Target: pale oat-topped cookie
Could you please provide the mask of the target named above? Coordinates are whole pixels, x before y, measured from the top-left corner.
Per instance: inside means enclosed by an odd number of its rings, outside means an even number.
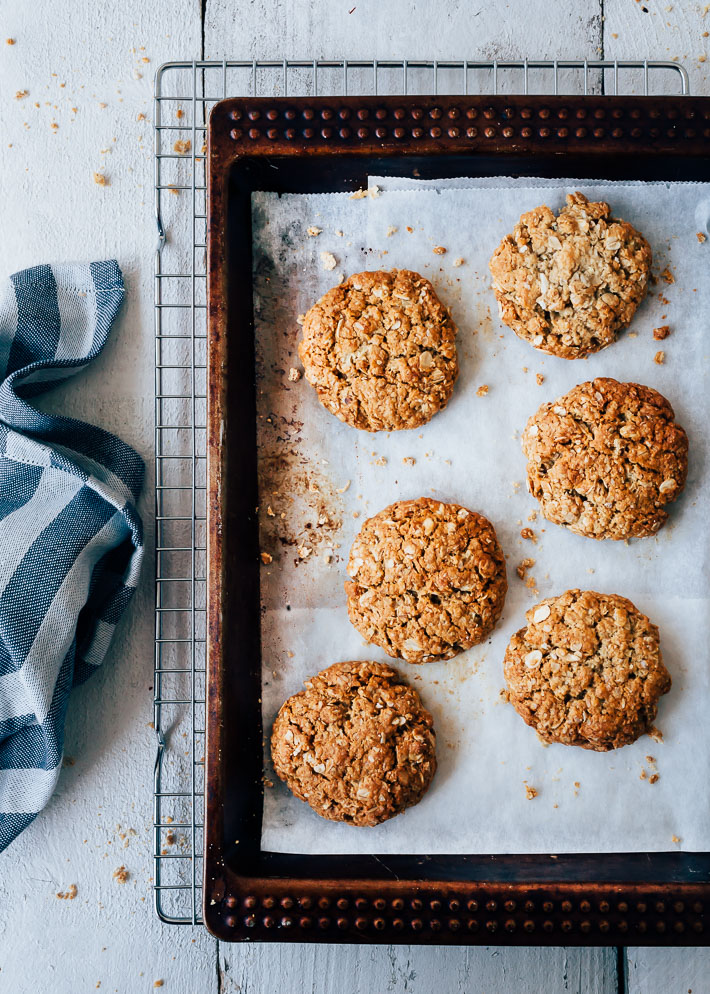
[[[522,447],[527,460],[528,491],[539,501],[544,518],[582,535],[599,539],[622,539],[654,535],[669,517],[664,507],[679,496],[685,486],[688,466],[688,441],[685,431],[675,422],[673,408],[661,394],[651,388],[633,383],[622,383],[610,378],[600,378],[578,385],[557,400],[543,404],[529,420],[523,433]]]
[[[315,388],[322,404],[345,423],[369,431],[409,429],[421,426],[446,405],[452,393],[458,370],[455,339],[457,330],[446,307],[440,302],[429,280],[407,269],[388,272],[366,272],[355,275],[326,293],[305,315],[299,351],[307,379]]]
[[[579,192],[567,196],[567,205],[557,216],[545,205],[522,215],[512,234],[505,237],[491,258],[490,267],[501,318],[516,334],[544,352],[569,359],[580,358],[614,343],[617,331],[627,327],[646,292],[652,259],[651,249],[643,236],[628,223],[611,217],[609,205],[603,202],[591,202]]]
[[[396,502],[366,521],[353,544],[347,567],[351,580],[345,583],[350,621],[368,642],[381,646],[389,655],[415,663],[447,659],[481,642],[492,631],[503,609],[507,587],[505,561],[492,524],[485,517],[463,507],[426,498]]]
[[[422,704],[417,692],[403,681],[395,669],[376,662],[353,661],[334,664],[306,682],[306,689],[288,699],[281,708],[272,728],[271,749],[274,768],[293,793],[324,818],[360,826],[377,825],[419,802],[428,788],[436,770],[434,720]]]
[[[658,628],[626,598],[576,589],[545,600],[526,612],[527,625],[513,636],[506,651],[504,667],[508,699],[528,725],[532,726],[543,740],[603,751],[629,744],[652,729],[659,698],[670,690],[672,680],[661,659]]]

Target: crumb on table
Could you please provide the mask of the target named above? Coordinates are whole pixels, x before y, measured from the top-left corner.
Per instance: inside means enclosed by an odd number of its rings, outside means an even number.
[[[664,325],[653,329],[653,338],[660,341],[666,339],[670,334],[670,328],[668,325]]]
[[[184,155],[188,154],[192,150],[192,145],[191,140],[187,139],[179,139],[174,142],[173,148],[176,153],[180,155]]]
[[[489,387],[487,384],[483,384],[477,389],[476,394],[479,397],[483,397],[487,395],[489,391]]]
[[[544,379],[545,379],[544,375],[540,373],[536,373],[536,381],[537,385],[541,385],[544,383]]]
[[[289,370],[288,377],[289,381],[293,382],[297,382],[302,377],[302,372],[298,369],[292,366]]]
[[[56,897],[63,900],[74,900],[78,893],[78,889],[76,884],[71,884],[69,888],[65,891],[57,892]]]
[[[702,232],[697,232],[696,235],[698,242],[702,244],[706,241],[707,236]]]
[[[654,363],[660,365],[664,364],[665,360],[665,352],[661,350],[656,352],[654,359]]]
[[[122,885],[126,883],[130,876],[129,872],[124,865],[122,865],[114,871],[113,876],[117,883]]]
[[[463,265],[465,261],[462,257],[457,257],[457,258],[453,260],[453,266],[455,267],[459,267]]]
[[[390,237],[395,234],[398,230],[399,229],[395,226],[390,226],[387,228],[386,237]]]
[[[531,800],[538,796],[538,792],[536,788],[528,784],[527,781],[523,781],[525,789],[527,799]]]
[[[672,835],[671,840],[674,843],[678,844],[681,842],[681,838],[675,835]]]
[[[415,465],[416,461],[417,460],[413,457],[409,456],[408,457],[404,457],[402,461],[406,465],[412,466]]]
[[[272,555],[265,551],[260,553],[260,557],[263,564],[266,565],[270,564],[274,561]]]
[[[316,226],[309,226],[307,229],[307,235],[311,237],[317,237],[322,233],[322,229]]]
[[[104,173],[98,172],[93,172],[93,179],[95,184],[101,186],[106,186],[110,184],[107,177]]]
[[[447,250],[444,246],[438,245],[433,247],[433,253],[437,255],[441,255],[445,254]]]
[[[667,265],[664,270],[660,274],[661,278],[669,285],[673,284],[676,281],[670,269]]]
[[[320,256],[323,267],[326,271],[330,271],[334,270],[337,264],[336,256],[329,252],[325,251],[320,253]]]
[[[520,533],[521,538],[535,542],[537,541],[535,534],[532,529],[528,527],[524,527]]]

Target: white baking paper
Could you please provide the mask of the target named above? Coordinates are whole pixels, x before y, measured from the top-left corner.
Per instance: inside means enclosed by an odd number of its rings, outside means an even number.
[[[286,789],[266,763],[262,845],[265,850],[310,853],[548,853],[710,849],[709,617],[708,612],[710,429],[708,285],[710,246],[696,237],[710,230],[710,187],[702,184],[627,184],[571,180],[514,182],[483,188],[474,180],[396,189],[403,182],[384,179],[370,196],[254,194],[253,201],[256,330],[258,354],[261,543],[273,561],[262,568],[263,715],[266,745],[278,707],[314,672],[343,659],[389,659],[379,648],[366,645],[348,621],[343,586],[349,547],[363,520],[394,500],[429,495],[473,508],[492,519],[508,560],[509,593],[500,623],[487,642],[447,662],[414,666],[401,661],[394,664],[416,686],[435,720],[439,769],[423,802],[375,829],[356,828],[322,820]],[[538,506],[526,491],[520,432],[532,412],[578,383],[600,375],[649,384],[668,397],[690,438],[690,471],[686,489],[658,537],[624,543],[596,542],[529,516]],[[524,624],[524,611],[537,600],[576,587],[626,595],[660,627],[663,654],[674,684],[660,705],[657,723],[664,741],[646,738],[607,755],[559,745],[544,746],[501,695],[503,655],[510,635]],[[290,381],[289,369],[299,370],[297,317],[344,274],[393,267],[414,269],[430,279],[459,327],[460,376],[448,407],[420,430],[370,434],[343,425],[323,408],[306,380]],[[636,225],[652,244],[657,282],[618,343],[585,360],[567,361],[539,353],[500,323],[491,287],[487,259],[521,214],[544,201],[557,211],[575,188],[611,203],[614,213]],[[534,591],[517,577],[516,564],[533,557]],[[654,342],[652,329],[666,323],[672,330],[667,341]],[[533,528],[537,542],[521,539],[522,527]],[[666,354],[662,366],[653,361],[660,349]],[[659,277],[667,268],[675,283]]]

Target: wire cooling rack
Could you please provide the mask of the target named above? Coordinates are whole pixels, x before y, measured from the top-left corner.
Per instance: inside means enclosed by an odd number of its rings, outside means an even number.
[[[223,98],[241,96],[449,93],[689,93],[688,75],[674,62],[585,60],[464,62],[404,61],[274,61],[170,62],[158,68],[155,84],[155,209],[159,237],[155,261],[155,443],[156,589],[154,722],[157,739],[154,791],[154,888],[156,913],[166,923],[201,923],[206,661],[206,192],[205,159],[206,125],[212,105]]]

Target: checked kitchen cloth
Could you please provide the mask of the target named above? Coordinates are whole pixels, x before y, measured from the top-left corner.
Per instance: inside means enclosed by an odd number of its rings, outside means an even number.
[[[39,266],[17,273],[0,286],[0,688],[0,852],[31,822],[51,797],[61,767],[66,709],[71,688],[88,677],[102,662],[117,623],[135,589],[143,553],[141,523],[135,507],[142,485],[145,465],[135,451],[105,430],[65,417],[42,413],[29,400],[80,370],[101,352],[124,297],[122,273],[115,260],[84,265]]]

